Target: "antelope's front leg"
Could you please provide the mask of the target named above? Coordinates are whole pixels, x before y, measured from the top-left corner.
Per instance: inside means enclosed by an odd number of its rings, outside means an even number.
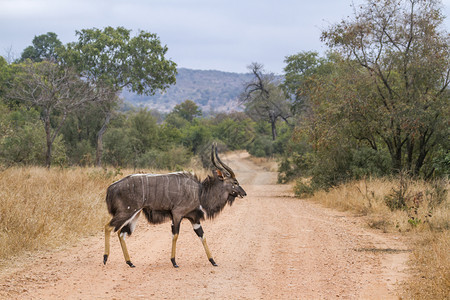
[[[206,253],[208,259],[211,263],[214,266],[218,266],[213,259],[210,251],[206,242],[206,240],[204,236],[204,232],[199,222],[197,223],[192,223],[193,228],[195,232],[201,240]]]

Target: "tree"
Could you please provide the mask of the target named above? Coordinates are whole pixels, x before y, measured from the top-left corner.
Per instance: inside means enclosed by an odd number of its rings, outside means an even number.
[[[173,110],[172,111],[173,114],[177,115],[182,118],[189,122],[191,122],[196,118],[201,116],[202,115],[202,111],[201,110],[197,104],[191,100],[185,100],[185,101],[175,106]]]
[[[129,117],[130,127],[130,134],[131,145],[133,149],[136,156],[142,155],[153,147],[156,147],[158,143],[158,127],[155,119],[149,110],[145,109],[140,109]]]
[[[131,37],[131,31],[122,27],[106,27],[102,30],[94,28],[77,31],[78,41],[67,45],[61,52],[61,56],[64,63],[74,67],[89,82],[109,87],[110,91],[109,101],[114,102],[117,98],[118,93],[125,88],[140,94],[152,95],[158,90],[164,90],[176,81],[176,64],[172,61],[165,58],[168,49],[166,45],[162,47],[158,35],[140,30],[136,36]],[[101,164],[101,150],[102,138],[111,117],[111,111],[105,111],[103,116],[104,122],[102,128],[98,133],[97,156],[96,160],[97,166]]]
[[[450,80],[450,35],[442,29],[443,16],[437,1],[413,0],[368,0],[365,4],[356,9],[354,19],[345,20],[322,33],[322,38],[329,46],[358,63],[363,69],[371,83],[367,90],[347,103],[349,112],[363,131],[357,132],[357,139],[367,140],[375,150],[380,139],[388,148],[393,165],[396,170],[406,169],[418,175],[426,160],[448,133],[447,119],[449,94],[448,87]],[[376,113],[367,114],[367,108]]]
[[[307,101],[304,91],[307,87],[305,86],[309,78],[312,76],[330,72],[330,60],[328,59],[319,57],[317,52],[310,51],[312,52],[301,52],[286,57],[284,61],[287,65],[284,69],[285,74],[284,76],[284,80],[281,86],[285,92],[287,97],[291,99],[292,105],[292,110],[293,114],[299,114]]]
[[[115,108],[118,104],[118,95],[111,92],[104,98],[108,101],[104,101],[100,107],[100,111],[104,116],[103,120],[102,125],[98,131],[96,137],[97,137],[96,142],[97,147],[96,148],[95,164],[98,168],[102,165],[103,149],[103,137],[107,129],[108,124],[109,124],[111,119],[115,114]]]
[[[234,150],[240,149],[244,149],[251,144],[255,137],[255,124],[245,113],[241,112],[232,112],[234,113],[226,114],[222,113],[215,116],[215,118],[211,120],[212,122],[213,136],[216,140],[220,140],[226,144],[229,149]]]
[[[249,116],[255,119],[262,119],[266,120],[271,124],[272,132],[272,139],[275,140],[277,136],[276,123],[279,118],[289,124],[289,119],[291,116],[289,101],[286,100],[285,94],[272,74],[264,73],[263,66],[257,63],[253,63],[248,67],[254,75],[253,81],[246,83],[243,93],[240,96],[240,102],[244,104],[247,112]]]
[[[116,105],[116,101],[97,101],[93,102],[88,102],[84,104],[70,115],[61,130],[61,134],[64,136],[64,140],[67,146],[68,154],[70,157],[72,163],[79,163],[91,165],[96,165],[95,159],[103,157],[103,147],[96,147],[96,145],[103,146],[103,142],[99,143],[98,139],[103,138],[103,134],[106,130],[105,120],[101,117],[106,115],[108,119],[109,117],[108,124],[110,120],[118,117],[119,113],[115,107],[111,107],[112,105]],[[111,97],[116,95],[109,95],[103,98]],[[96,153],[96,151],[101,151],[101,153]],[[108,116],[107,112],[110,112]]]
[[[39,36],[34,36],[32,43],[34,45],[26,47],[23,52],[20,61],[25,61],[27,58],[35,62],[40,62],[46,60],[57,61],[58,58],[57,55],[58,48],[62,47],[62,42],[58,39],[56,34],[52,32],[48,32],[47,34],[43,34]]]
[[[10,66],[5,59],[1,56],[0,57],[0,99],[2,99],[6,91],[7,87],[7,82],[10,81],[11,77],[11,68]]]
[[[101,90],[97,87],[92,86],[87,82],[79,78],[78,74],[71,69],[62,67],[54,63],[47,61],[35,63],[28,60],[23,63],[15,66],[16,72],[12,87],[8,93],[7,97],[13,100],[21,101],[35,108],[40,111],[45,130],[46,138],[46,165],[49,169],[52,159],[52,146],[60,131],[69,113],[80,107],[84,103],[101,99]]]

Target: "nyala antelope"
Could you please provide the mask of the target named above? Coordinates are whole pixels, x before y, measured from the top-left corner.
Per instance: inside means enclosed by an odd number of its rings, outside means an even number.
[[[208,259],[213,266],[217,266],[209,250],[200,221],[205,219],[205,211],[208,218],[214,218],[224,208],[227,203],[232,204],[236,197],[242,198],[247,195],[244,189],[240,186],[232,169],[222,162],[217,153],[217,146],[213,144],[211,152],[211,160],[215,168],[212,172],[213,176],[209,176],[201,182],[193,173],[184,172],[165,174],[138,174],[130,175],[110,185],[107,190],[106,200],[108,211],[113,217],[105,226],[105,252],[103,261],[106,265],[110,250],[110,236],[113,229],[117,233],[126,263],[131,267],[135,267],[131,261],[125,242],[125,236],[133,234],[139,216],[142,211],[150,224],[160,224],[171,218],[172,243],[171,261],[174,267],[178,267],[175,259],[176,245],[182,219],[186,218],[190,221],[195,232],[201,240]]]

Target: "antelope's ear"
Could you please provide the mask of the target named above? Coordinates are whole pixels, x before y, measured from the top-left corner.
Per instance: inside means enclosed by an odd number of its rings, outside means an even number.
[[[217,169],[212,171],[214,172],[213,173],[214,177],[218,178],[220,180],[224,180],[224,177],[221,171]]]

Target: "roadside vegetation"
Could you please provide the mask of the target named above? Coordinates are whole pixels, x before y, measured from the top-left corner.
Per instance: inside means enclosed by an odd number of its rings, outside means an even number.
[[[49,170],[43,167],[13,167],[0,171],[0,195],[2,202],[0,209],[0,239],[0,261],[6,264],[11,257],[22,254],[26,251],[40,250],[73,243],[82,236],[97,233],[101,230],[101,224],[107,222],[107,213],[104,201],[106,187],[118,176],[112,172],[105,172],[101,169],[87,168],[61,169],[56,168]]]
[[[364,218],[368,227],[378,229],[384,232],[400,233],[407,242],[407,246],[411,251],[409,265],[411,278],[399,288],[403,289],[402,296],[407,299],[447,299],[450,286],[450,254],[448,250],[450,245],[450,196],[448,192],[450,185],[448,180],[427,181],[414,179],[402,176],[395,177],[367,178],[350,182],[331,188],[327,191],[322,190],[308,196],[310,200],[335,209],[352,212]]]
[[[444,298],[450,287],[448,246],[449,234],[450,112],[450,36],[443,22],[445,18],[440,1],[416,0],[368,0],[354,9],[354,15],[324,30],[320,38],[329,48],[323,56],[313,51],[296,53],[285,57],[284,76],[275,76],[257,62],[249,65],[250,80],[244,83],[239,102],[245,107],[244,111],[204,115],[196,103],[188,99],[180,99],[169,113],[132,106],[120,99],[123,89],[142,95],[149,95],[175,84],[176,64],[164,57],[168,49],[155,34],[140,30],[136,35],[124,28],[84,29],[76,32],[77,41],[63,45],[53,32],[36,36],[17,61],[7,61],[0,56],[0,158],[1,174],[0,257],[6,257],[23,249],[30,250],[92,231],[92,227],[105,222],[105,210],[101,208],[105,189],[118,175],[152,169],[187,170],[193,165],[208,169],[210,142],[217,141],[221,151],[245,149],[255,157],[269,157],[278,159],[279,183],[293,182],[298,196],[367,216],[369,226],[385,231],[401,231],[411,242],[412,280],[405,289],[409,298]],[[63,197],[67,198],[67,207],[58,205]],[[93,220],[85,227],[79,220]],[[73,184],[66,187],[62,180]]]

